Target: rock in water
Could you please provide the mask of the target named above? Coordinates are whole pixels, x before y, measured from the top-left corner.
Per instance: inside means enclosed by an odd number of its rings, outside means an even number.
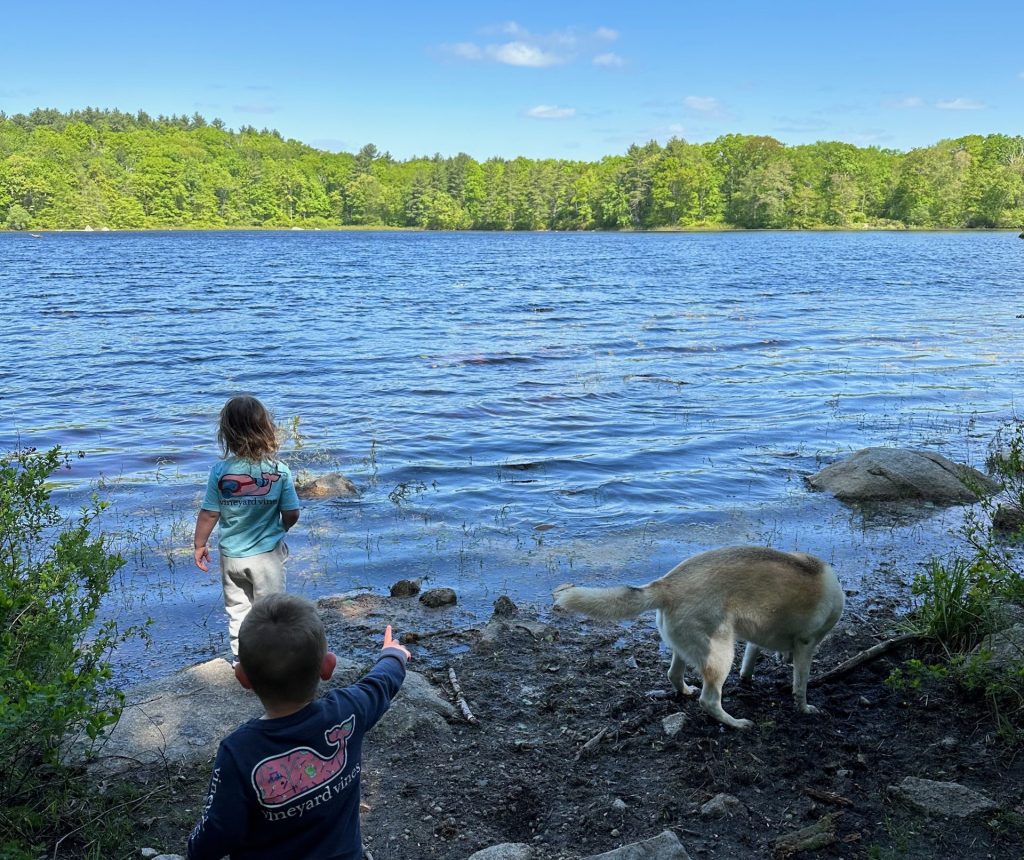
[[[509,618],[514,616],[518,613],[518,608],[514,602],[506,595],[501,595],[494,603],[493,616],[499,618]]]
[[[337,472],[331,472],[320,476],[311,481],[303,482],[296,482],[295,488],[298,496],[303,499],[320,498],[353,497],[358,495],[358,491],[353,482],[345,476]]]
[[[391,585],[389,594],[393,597],[409,597],[414,596],[420,592],[421,586],[421,580],[404,579],[398,581]]]
[[[428,607],[433,608],[455,605],[457,602],[457,596],[454,590],[450,588],[434,588],[426,591],[419,598],[421,602]]]
[[[828,466],[806,480],[810,488],[830,492],[837,498],[845,502],[925,501],[937,504],[964,504],[974,502],[999,490],[999,484],[971,467],[953,462],[935,453],[919,450],[875,447],[860,450],[844,460]]]

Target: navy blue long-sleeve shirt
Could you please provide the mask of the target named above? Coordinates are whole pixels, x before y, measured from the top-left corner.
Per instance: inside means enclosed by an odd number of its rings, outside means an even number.
[[[354,685],[332,691],[288,717],[249,720],[220,742],[204,811],[188,842],[188,860],[217,860],[228,855],[234,860],[279,860],[283,857],[310,860],[359,860],[362,855],[359,813],[361,755],[363,735],[383,716],[405,678],[405,654],[390,648],[383,651],[374,668]]]

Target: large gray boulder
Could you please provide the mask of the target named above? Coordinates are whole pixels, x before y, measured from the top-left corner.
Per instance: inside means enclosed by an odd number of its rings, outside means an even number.
[[[873,447],[857,451],[846,459],[826,467],[806,480],[811,489],[828,491],[843,502],[925,501],[946,505],[972,503],[1001,489],[999,484],[971,467],[953,462],[934,452],[909,449]]]
[[[122,772],[143,765],[167,763],[206,768],[216,753],[220,740],[242,723],[264,713],[257,696],[239,685],[228,662],[219,658],[186,669],[173,675],[131,689],[119,721],[99,747],[92,752],[90,771],[98,776]],[[423,675],[407,670],[406,680],[388,712],[370,732],[370,743],[387,746],[410,739],[449,733],[447,718],[454,716],[454,707],[440,697]],[[348,684],[360,677],[369,668],[364,664],[340,659],[333,679],[321,687],[322,691]],[[83,743],[70,750],[67,756],[73,760],[83,760],[91,752]]]
[[[933,815],[962,819],[989,812],[993,812],[999,809],[999,805],[986,795],[954,782],[943,782],[906,776],[898,786],[889,786],[889,793],[923,812]]]
[[[983,660],[986,666],[993,670],[1004,670],[1024,665],[1024,624],[1016,624],[1006,629],[986,636],[972,653],[978,660]]]
[[[657,836],[640,842],[632,843],[599,855],[593,855],[585,860],[690,860],[690,857],[676,835],[671,831],[666,830]]]
[[[524,843],[503,843],[474,852],[467,860],[531,860],[534,856],[533,848],[529,845]]]

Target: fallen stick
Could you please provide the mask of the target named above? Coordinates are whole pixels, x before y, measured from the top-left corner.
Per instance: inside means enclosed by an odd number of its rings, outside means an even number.
[[[811,678],[808,683],[809,686],[815,686],[826,683],[830,683],[848,674],[857,667],[878,658],[897,647],[912,641],[917,641],[925,639],[924,635],[913,633],[899,635],[883,641],[869,648],[850,658],[831,670]]]
[[[605,726],[596,734],[592,737],[583,745],[575,756],[574,761],[578,761],[584,753],[589,751],[597,746],[597,745],[609,730],[609,726]]]
[[[472,712],[464,696],[458,681],[454,668],[448,666],[448,673],[449,680],[455,695],[455,702],[466,721],[473,725],[479,725],[479,720]]]
[[[808,787],[803,790],[805,794],[814,799],[839,806],[851,806],[852,802],[850,799],[829,791],[820,790]]]

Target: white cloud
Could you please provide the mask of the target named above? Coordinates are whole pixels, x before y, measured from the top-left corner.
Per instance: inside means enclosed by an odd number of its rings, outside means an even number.
[[[625,63],[624,59],[616,53],[608,52],[594,56],[592,61],[594,65],[605,67],[622,67]]]
[[[719,102],[714,97],[688,96],[683,100],[685,106],[692,110],[705,113],[717,112],[720,108]]]
[[[597,51],[602,46],[617,39],[619,34],[614,30],[602,26],[593,31],[582,31],[571,28],[543,33],[533,33],[515,21],[509,21],[482,29],[483,41],[466,41],[439,46],[441,53],[462,61],[488,61],[519,67],[543,68],[575,61],[586,51]],[[614,66],[623,64],[621,57],[611,53],[603,53],[593,60],[597,65]],[[509,40],[501,42],[502,36]]]
[[[526,111],[526,115],[533,118],[542,119],[566,119],[575,116],[576,112],[575,108],[553,106],[547,105],[538,105]]]
[[[464,42],[449,46],[449,50],[457,57],[468,60],[478,60],[482,58],[483,53],[479,46],[473,43]]]
[[[889,100],[883,103],[885,107],[896,109],[914,109],[922,107],[926,104],[922,98],[915,96],[904,97],[904,98]]]
[[[499,63],[508,65],[541,68],[562,63],[564,59],[552,53],[546,52],[538,46],[519,41],[497,45],[487,46],[487,55]]]
[[[961,98],[937,101],[936,107],[943,110],[979,110],[985,107],[984,103],[976,100]]]

